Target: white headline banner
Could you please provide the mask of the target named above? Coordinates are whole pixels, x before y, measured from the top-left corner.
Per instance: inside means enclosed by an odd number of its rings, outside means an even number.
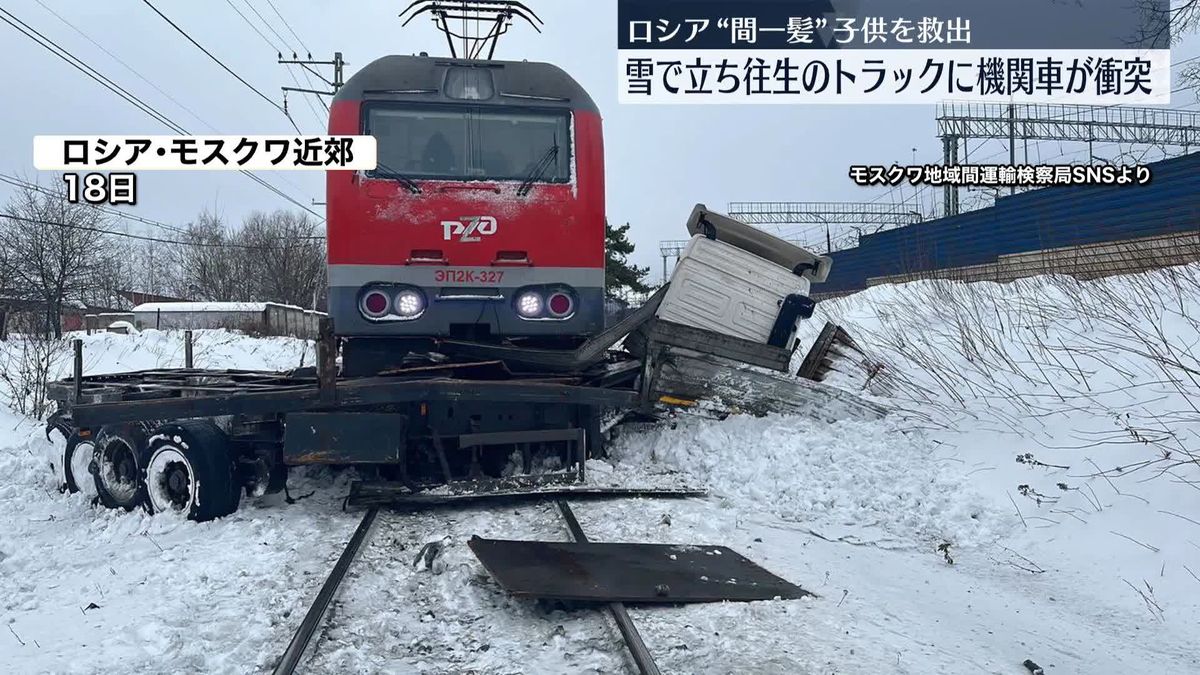
[[[1018,103],[1133,104],[1168,104],[1171,98],[1170,50],[913,50],[907,49],[861,50],[682,50],[618,50],[619,102],[626,104],[720,104],[743,103],[929,104],[945,100],[999,100]]]

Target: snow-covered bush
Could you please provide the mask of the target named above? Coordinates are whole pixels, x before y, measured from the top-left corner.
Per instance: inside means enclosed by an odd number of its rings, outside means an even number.
[[[8,339],[0,343],[0,400],[17,413],[38,419],[44,418],[50,411],[52,404],[47,397],[47,382],[54,378],[64,362],[69,360],[70,348],[67,340],[36,329],[33,322],[18,322]]]

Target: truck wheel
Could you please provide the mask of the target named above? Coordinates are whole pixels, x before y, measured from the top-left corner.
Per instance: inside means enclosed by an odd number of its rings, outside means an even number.
[[[107,508],[120,508],[130,511],[144,501],[144,485],[142,480],[143,452],[145,445],[145,430],[139,423],[104,426],[96,436],[93,460],[89,466],[100,503]]]
[[[191,420],[166,425],[157,429],[149,440],[146,451],[146,509],[152,513],[172,511],[185,514],[188,519],[201,522],[228,515],[237,509],[240,501],[241,487],[236,466],[227,436],[211,422],[206,420]]]
[[[81,437],[78,431],[68,435],[66,444],[59,458],[60,472],[60,479],[62,490],[71,493],[81,492],[90,497],[95,497],[97,493],[95,481],[90,472],[89,468],[94,459],[94,453],[96,446],[94,438],[90,433],[87,437]]]

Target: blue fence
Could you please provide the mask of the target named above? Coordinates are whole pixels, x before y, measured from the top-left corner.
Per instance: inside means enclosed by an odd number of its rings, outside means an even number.
[[[1000,198],[994,207],[861,237],[858,247],[832,253],[834,262],[828,282],[813,290],[822,293],[840,293],[865,289],[869,278],[913,274],[943,269],[993,263],[1003,255],[1172,234],[1200,232],[1200,152],[1151,164],[1152,182],[1142,186],[1100,186],[1052,187]]]

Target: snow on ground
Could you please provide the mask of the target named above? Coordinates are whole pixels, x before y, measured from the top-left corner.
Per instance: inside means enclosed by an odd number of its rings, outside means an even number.
[[[711,493],[735,509],[766,514],[785,522],[805,524],[824,535],[858,540],[938,543],[947,539],[972,544],[987,541],[1008,530],[1007,518],[998,518],[949,471],[942,470],[945,460],[936,456],[923,436],[908,432],[891,422],[844,421],[830,425],[803,418],[772,415],[764,418],[736,417],[721,421],[681,419],[674,429],[665,428],[627,437],[614,451],[621,465],[664,464],[708,485]]]
[[[273,655],[262,651],[295,609],[297,579],[322,578],[356,517],[338,510],[337,488],[344,490],[348,476],[303,478],[293,485],[294,495],[313,491],[307,484],[315,479],[324,487],[313,498],[282,509],[275,495],[258,503],[246,499],[238,513],[217,523],[195,524],[167,514],[122,513],[95,508],[81,495],[59,495],[48,453],[62,442],[56,433],[54,445],[46,441],[40,424],[8,413],[0,415],[0,623],[6,624],[0,649],[0,671],[8,673],[65,672],[251,672],[269,667]],[[86,373],[100,373],[182,365],[183,333],[146,331],[136,335],[98,334],[83,338]],[[312,364],[311,344],[289,339],[256,339],[221,331],[196,331],[194,353],[198,367],[280,369],[298,366],[303,352]],[[69,358],[56,365],[61,376],[69,372]]]
[[[1200,435],[1200,264],[1089,282],[1046,276],[1005,284],[926,281],[878,288],[823,306],[825,314],[847,326],[891,376],[872,383],[870,389],[888,392],[967,472],[994,509],[1019,520],[1015,534],[1001,542],[1064,582],[1061,593],[1112,617],[1144,621],[1143,632],[1168,633],[1200,621],[1200,470],[1196,457]]]
[[[706,499],[581,502],[574,509],[593,540],[725,544],[819,595],[805,600],[631,609],[663,672],[712,673],[1022,673],[1029,658],[1053,673],[1200,672],[1200,659],[1189,646],[1200,609],[1200,510],[1196,508],[1197,389],[1191,349],[1200,342],[1200,267],[1175,271],[1085,283],[1045,277],[1006,285],[923,282],[878,288],[822,305],[807,340],[828,316],[841,321],[884,369],[867,383],[864,393],[899,410],[884,421],[823,423],[795,417],[707,419],[681,415],[671,426],[622,430],[606,462],[593,462],[593,476],[669,476],[711,489]],[[7,672],[259,672],[269,670],[360,517],[339,509],[349,476],[316,471],[294,478],[292,494],[311,496],[288,506],[278,496],[249,501],[232,517],[199,526],[173,517],[98,511],[78,497],[57,494],[38,425],[9,414],[0,435],[0,669]],[[613,625],[600,612],[547,606],[506,596],[465,546],[471,536],[567,539],[561,519],[548,504],[519,504],[491,509],[477,505],[412,514],[383,513],[314,647],[306,672],[603,673],[632,670]],[[183,356],[178,334],[149,332],[136,336],[91,336],[90,372],[177,365]],[[215,331],[196,359],[204,367],[284,368],[312,362],[303,342],[253,340]],[[431,541],[445,548],[431,571],[412,566],[419,550]],[[832,382],[858,392],[865,376],[846,370]]]
[[[283,370],[315,365],[315,351],[312,343],[287,337],[254,338],[239,333],[219,330],[193,330],[193,358],[195,368],[234,368],[252,370]],[[158,368],[183,368],[185,348],[182,331],[163,331],[148,329],[129,336],[116,333],[76,334],[68,337],[84,340],[84,373],[90,375]],[[58,360],[57,377],[69,377],[71,365],[69,357]]]

